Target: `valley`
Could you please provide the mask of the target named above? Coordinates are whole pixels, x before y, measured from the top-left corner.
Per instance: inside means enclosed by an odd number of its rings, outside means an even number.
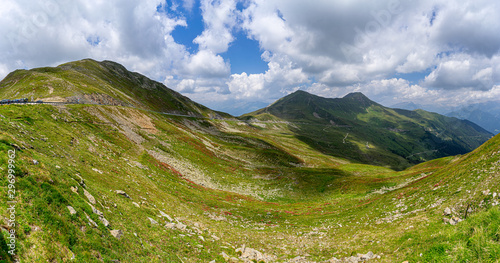
[[[8,254],[8,180],[5,175],[0,178],[1,220],[2,233],[0,258],[6,262],[338,262],[431,262],[494,261],[499,259],[498,228],[500,224],[500,138],[469,122],[422,111],[406,111],[387,108],[373,102],[361,94],[352,94],[340,99],[326,99],[298,91],[261,110],[238,117],[206,108],[137,73],[131,73],[116,63],[84,60],[56,67],[13,72],[0,83],[0,98],[31,97],[46,101],[56,97],[71,104],[0,105],[0,162],[3,175],[8,171],[8,151],[15,151],[16,256]]]

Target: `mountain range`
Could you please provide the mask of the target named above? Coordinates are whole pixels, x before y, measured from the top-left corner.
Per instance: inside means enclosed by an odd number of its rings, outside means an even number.
[[[421,110],[412,111],[388,108],[372,101],[361,93],[351,93],[342,98],[330,99],[313,95],[303,91],[298,91],[279,100],[265,108],[242,116],[245,120],[272,121],[286,121],[291,123],[290,129],[300,139],[323,153],[360,162],[386,166],[396,169],[403,169],[413,164],[441,157],[466,153],[476,148],[493,136],[491,133],[469,121],[461,120]]]
[[[498,228],[500,224],[499,194],[500,184],[500,139],[471,122],[420,110],[411,111],[387,108],[358,93],[335,99],[322,98],[302,91],[295,92],[262,109],[236,117],[209,109],[142,75],[130,72],[116,62],[87,60],[65,63],[57,67],[14,71],[0,82],[0,99],[29,98],[47,103],[12,104],[0,105],[0,166],[2,173],[14,175],[0,177],[0,260],[4,262],[370,262],[484,262],[499,260]]]

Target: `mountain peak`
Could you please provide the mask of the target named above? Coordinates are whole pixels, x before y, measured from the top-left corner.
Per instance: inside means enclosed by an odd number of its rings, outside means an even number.
[[[346,99],[352,98],[357,99],[369,100],[370,99],[363,94],[364,93],[358,92],[352,92],[354,93],[350,93],[344,96],[343,98]]]
[[[353,92],[355,93],[350,93],[343,97],[344,100],[349,100],[354,102],[359,103],[360,106],[365,107],[367,107],[376,104],[378,104],[371,100],[362,93],[360,92]]]

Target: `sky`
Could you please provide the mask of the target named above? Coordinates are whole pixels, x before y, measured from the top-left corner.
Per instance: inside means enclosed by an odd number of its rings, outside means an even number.
[[[419,1],[391,0],[366,1],[353,0],[142,0],[0,0],[0,80],[15,69],[58,65],[66,62],[88,58],[114,61],[158,81],[190,98],[211,108],[237,115],[255,110],[299,89],[324,97],[341,97],[351,92],[362,92],[373,100],[387,106],[403,102],[413,102],[431,109],[450,109],[457,106],[500,99],[500,2],[492,0],[424,0]]]

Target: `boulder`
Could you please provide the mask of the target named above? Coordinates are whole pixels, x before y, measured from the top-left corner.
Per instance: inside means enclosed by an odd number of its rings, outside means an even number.
[[[175,224],[176,228],[182,231],[186,230],[187,226],[182,223],[177,223],[179,224]]]
[[[149,217],[148,218],[150,221],[152,225],[158,225],[158,222],[155,220]]]
[[[99,216],[103,216],[103,213],[99,210],[95,208],[95,207],[89,204],[91,207],[93,213],[99,215]]]
[[[463,220],[455,216],[454,216],[450,219],[449,223],[452,225],[456,225]]]
[[[373,254],[374,253],[370,251],[366,254],[358,254],[358,258],[359,256],[361,260],[369,260],[374,258],[376,256]]]
[[[112,236],[118,239],[120,239],[123,234],[124,233],[120,230],[111,230],[110,232]]]
[[[240,259],[254,261],[261,262],[259,261],[268,262],[274,261],[275,257],[265,254],[261,253],[261,252],[251,248],[243,246],[244,247],[236,249],[236,253],[242,254],[239,257]]]
[[[116,190],[115,192],[118,194],[130,199],[130,197],[127,193],[122,190]]]
[[[77,211],[71,206],[67,206],[68,209],[71,215],[73,215],[77,213]]]
[[[85,213],[86,216],[89,221],[89,225],[97,228],[98,226],[96,222],[91,219],[88,215],[88,214]]]
[[[83,188],[84,194],[87,198],[91,204],[96,204],[96,201],[94,197],[85,189],[84,190]]]
[[[81,174],[76,174],[76,175],[80,180],[78,183],[84,188],[86,188],[86,185],[83,178],[79,175]]]
[[[452,212],[450,208],[448,207],[446,207],[443,212],[443,215],[448,216],[452,214]]]
[[[176,228],[176,224],[174,223],[166,223],[165,226],[166,228],[171,229],[175,229]]]
[[[161,216],[164,217],[165,217],[171,222],[175,221],[167,214],[160,210],[161,211],[159,211]]]
[[[110,224],[108,220],[107,220],[102,216],[99,217],[99,218],[101,222],[102,222],[105,227],[108,227]]]

